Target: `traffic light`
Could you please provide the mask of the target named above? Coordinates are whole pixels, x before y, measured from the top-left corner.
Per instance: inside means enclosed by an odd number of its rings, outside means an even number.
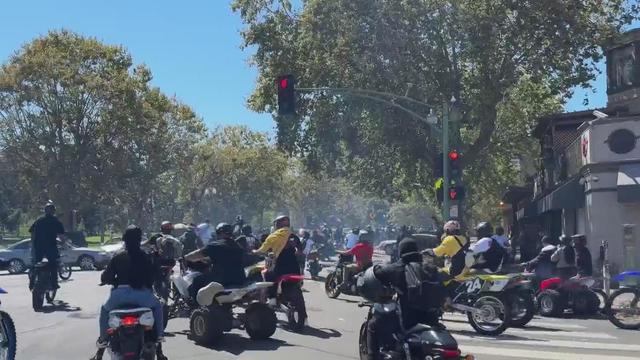
[[[293,75],[284,75],[277,78],[278,100],[278,115],[295,115],[296,111],[295,107],[296,103],[295,94],[295,80]]]
[[[460,185],[453,185],[455,186],[450,186],[449,189],[448,195],[450,200],[463,200],[466,194],[466,190],[464,186]]]
[[[460,153],[456,150],[451,150],[448,154],[450,175],[450,179],[455,182],[459,180],[462,174],[461,171],[460,161],[461,157]]]

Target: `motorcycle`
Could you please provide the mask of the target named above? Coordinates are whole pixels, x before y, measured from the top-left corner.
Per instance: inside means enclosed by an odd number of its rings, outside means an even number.
[[[344,279],[345,270],[346,266],[352,264],[354,259],[353,255],[340,254],[335,270],[328,274],[325,280],[325,292],[329,298],[336,299],[341,293],[357,296],[358,294],[355,277],[351,279]]]
[[[15,360],[16,353],[17,349],[17,336],[16,332],[15,325],[10,315],[6,312],[0,310],[0,359]],[[7,293],[4,289],[0,288],[0,294],[5,294]]]
[[[29,271],[29,279],[30,289],[32,293],[32,306],[35,311],[40,311],[43,309],[45,297],[48,303],[53,303],[57,292],[57,290],[54,286],[52,279],[51,272],[55,271],[57,277],[58,266],[47,261],[36,263]]]
[[[154,319],[152,309],[148,308],[131,306],[129,309],[119,309],[110,311],[108,321],[109,326],[107,330],[108,340],[108,349],[112,360],[154,360],[158,351],[157,336],[154,328]],[[101,359],[105,349],[100,349],[94,359]]]
[[[404,329],[400,323],[393,331],[391,336],[380,342],[380,359],[399,360],[442,360],[447,359],[470,360],[475,358],[471,355],[462,356],[456,341],[444,327],[431,326],[419,324],[410,329]],[[368,324],[374,316],[379,317],[391,316],[401,320],[401,307],[397,301],[386,303],[362,303],[357,306],[369,308],[365,322],[361,325],[359,333],[359,360],[367,360],[368,351],[367,346],[367,330]]]
[[[606,303],[605,308],[605,312],[610,322],[619,328],[624,329],[635,330],[640,329],[640,271],[627,271],[617,275],[613,279],[621,284],[620,288],[611,294]]]
[[[537,299],[540,309],[541,316],[561,316],[567,308],[572,308],[574,315],[591,315],[596,314],[599,310],[600,304],[600,300],[597,294],[591,289],[595,283],[594,279],[590,277],[574,278],[563,280],[558,277],[543,280],[540,284],[540,288]]]

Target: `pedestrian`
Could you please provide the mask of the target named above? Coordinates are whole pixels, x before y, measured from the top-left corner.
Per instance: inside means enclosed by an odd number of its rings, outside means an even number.
[[[591,254],[586,244],[587,240],[585,235],[581,234],[577,234],[572,236],[575,254],[576,268],[578,277],[589,277],[593,275],[593,271],[592,258]]]
[[[551,257],[551,259],[556,265],[556,269],[558,276],[564,280],[566,280],[576,275],[575,251],[572,245],[572,241],[570,237],[563,234],[560,238],[560,244],[557,249]]]

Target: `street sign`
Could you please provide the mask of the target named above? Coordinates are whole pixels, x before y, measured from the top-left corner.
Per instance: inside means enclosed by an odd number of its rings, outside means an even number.
[[[459,210],[458,205],[451,205],[449,213],[450,217],[454,218],[458,218],[459,213],[458,215]]]

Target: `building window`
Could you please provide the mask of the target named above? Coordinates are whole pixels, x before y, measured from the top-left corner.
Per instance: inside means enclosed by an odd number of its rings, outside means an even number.
[[[626,90],[638,85],[638,69],[639,63],[637,57],[636,43],[632,43],[625,46],[611,50],[607,61],[608,69],[608,87],[609,93],[613,93]]]
[[[619,129],[612,132],[609,136],[607,140],[608,145],[611,151],[617,154],[624,154],[628,153],[634,149],[636,145],[637,136],[631,131],[627,129]]]

